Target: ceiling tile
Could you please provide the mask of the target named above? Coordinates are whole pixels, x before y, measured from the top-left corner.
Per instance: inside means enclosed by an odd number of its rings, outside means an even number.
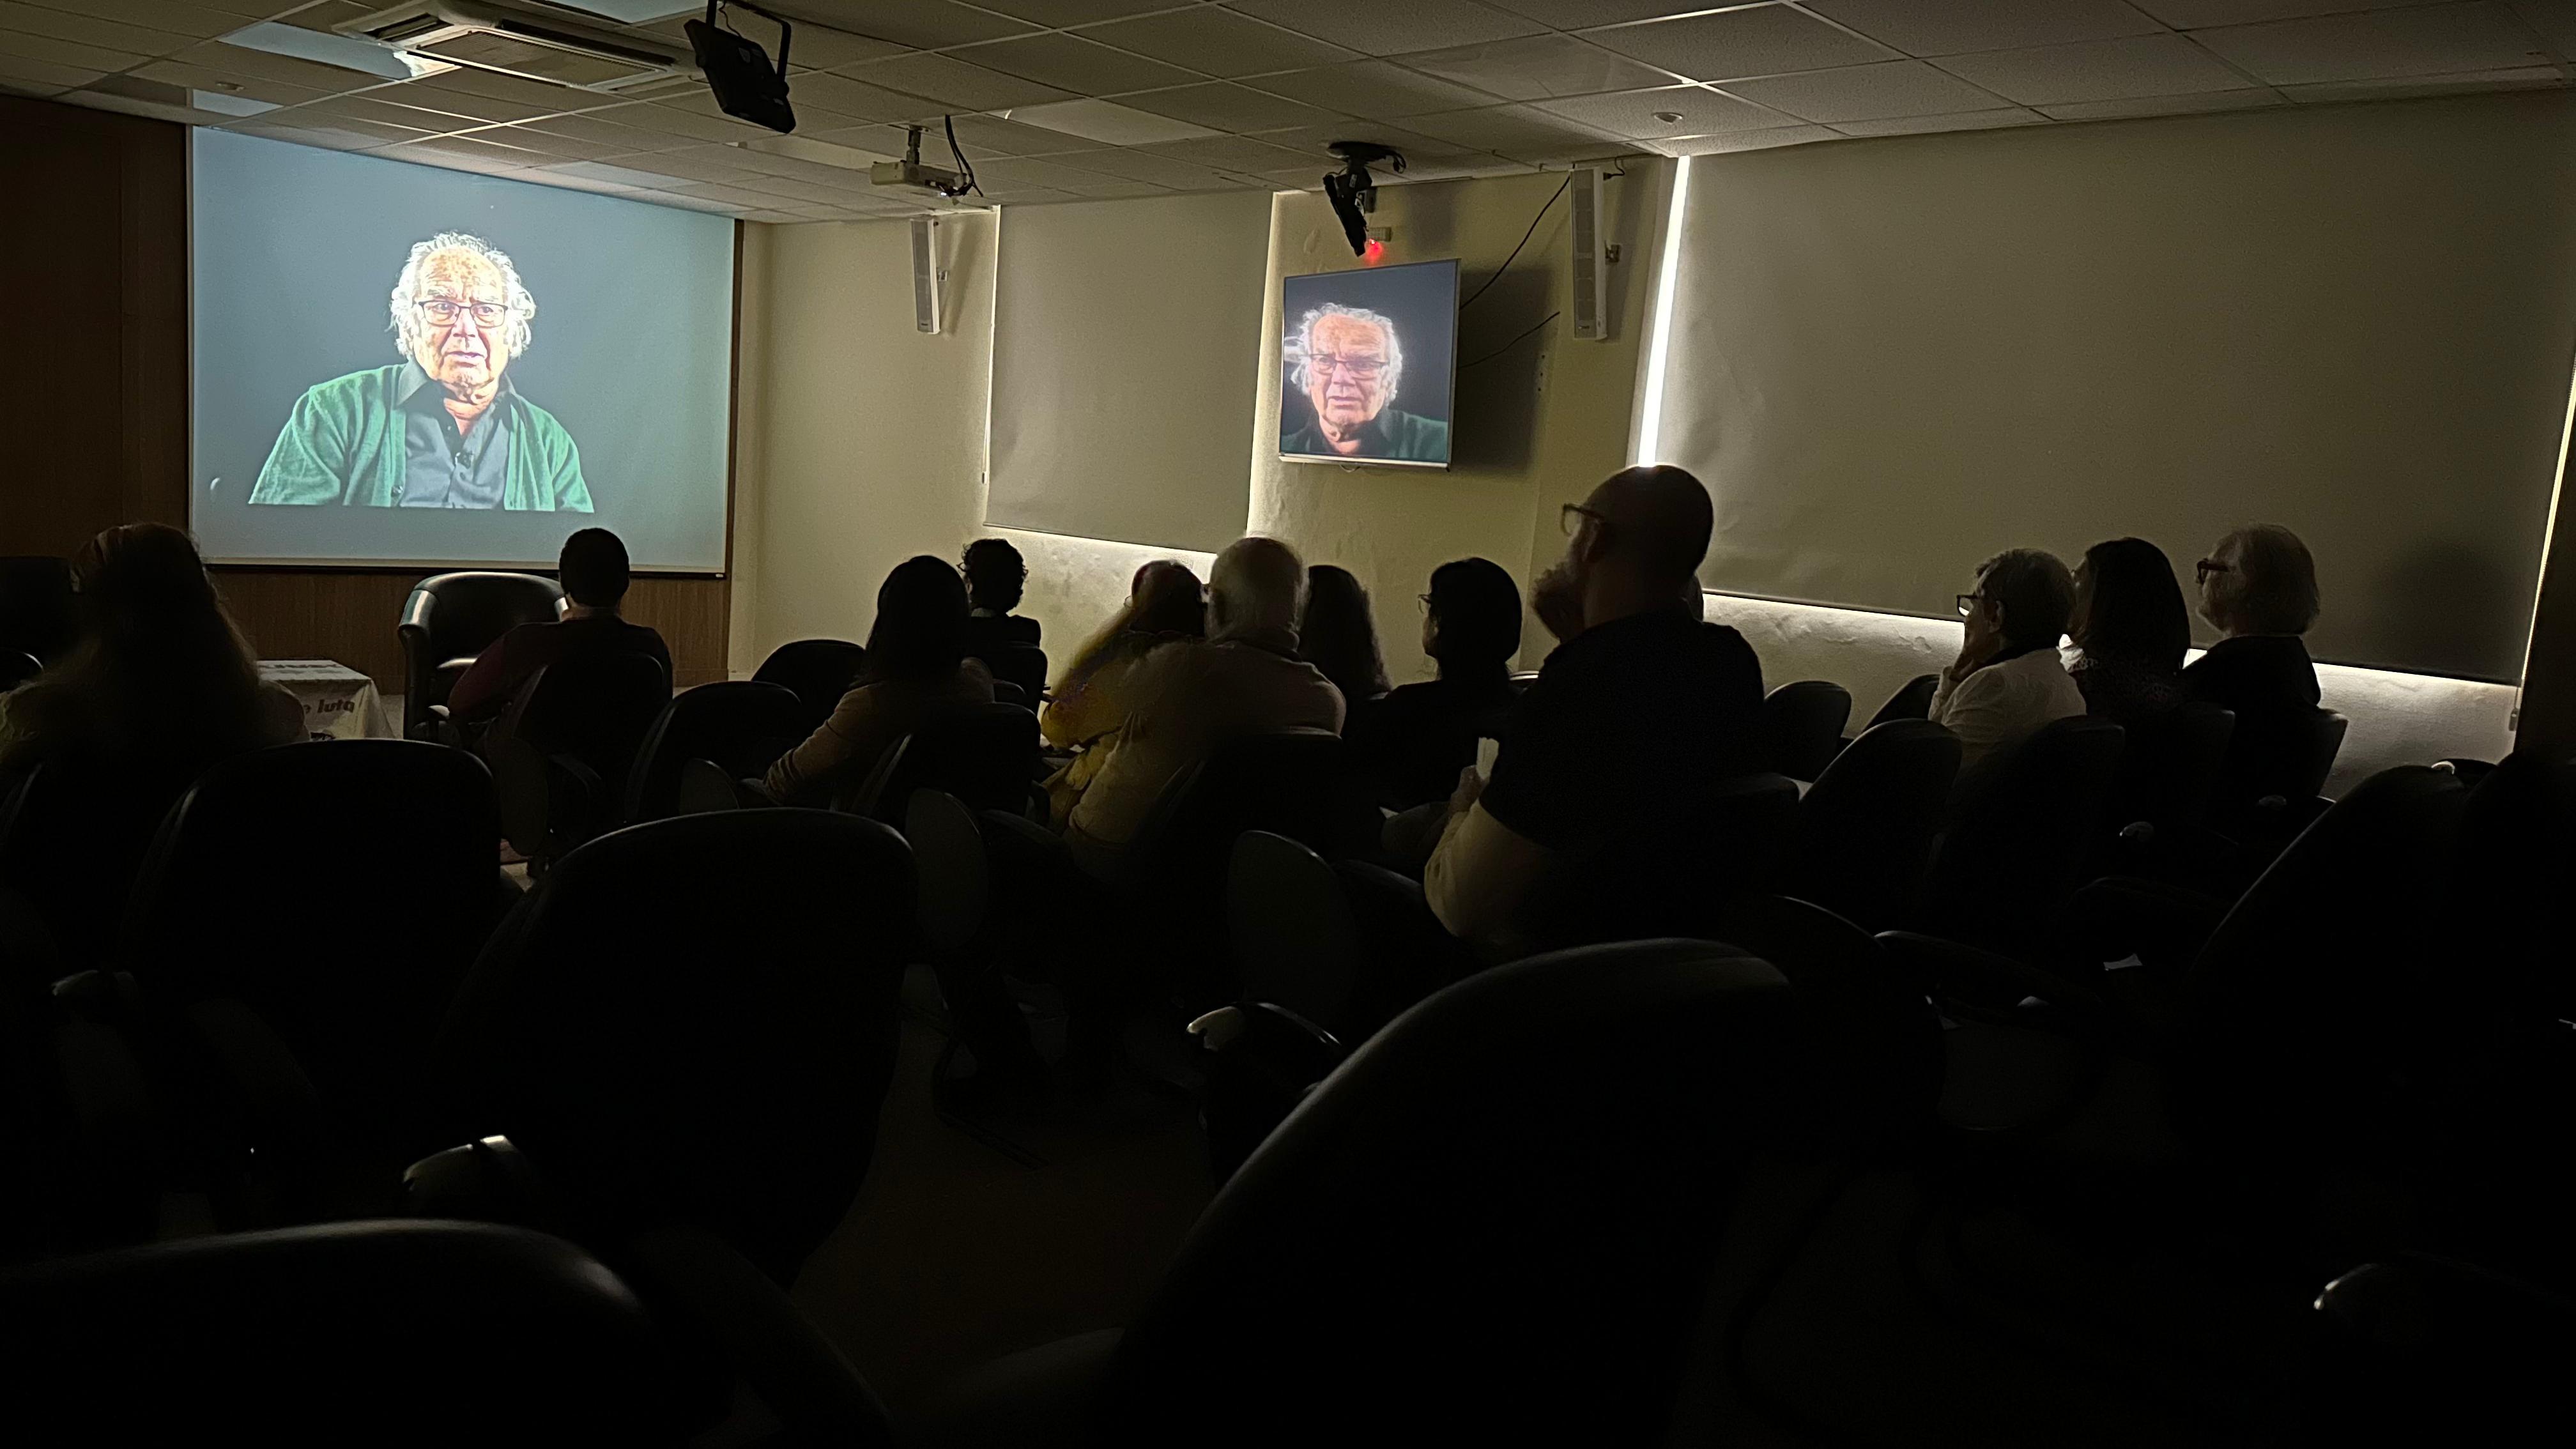
[[[1730,93],[1803,119],[1826,123],[1995,109],[2000,103],[1995,95],[1952,77],[1924,62],[1907,60],[1733,83],[1725,87]]]
[[[198,37],[166,30],[143,27],[108,18],[25,3],[0,3],[0,30],[37,35],[156,58],[195,45]]]
[[[618,119],[622,123],[689,137],[703,141],[723,141],[742,135],[750,124],[725,117],[714,117],[668,105],[649,103],[643,108],[619,107]]]
[[[257,17],[183,0],[37,0],[43,7],[164,32],[207,38],[240,29]]]
[[[1898,53],[1798,11],[1769,5],[1586,32],[1587,40],[1695,80],[1711,81],[1849,66],[1898,57]]]
[[[982,164],[976,168],[977,180],[982,189],[989,192],[1002,192],[1037,186],[1062,189],[1087,181],[1104,180],[1101,174],[1059,162],[1024,159],[1004,159]]]
[[[1601,93],[1669,84],[1673,77],[1641,62],[1608,52],[1567,35],[1554,34],[1404,55],[1399,60],[1404,67],[1455,81],[1508,99],[1529,100]]]
[[[2266,87],[2197,94],[2139,97],[2043,106],[2037,108],[2053,119],[2063,121],[2119,119],[2153,116],[2194,114],[2264,108],[2282,104],[2281,96]]]
[[[1669,16],[1716,8],[1713,4],[1691,3],[1687,0],[1489,0],[1498,7],[1537,20],[1557,30],[1571,30]]]
[[[644,199],[653,204],[707,213],[729,214],[736,208],[719,200],[678,193],[663,187]]]
[[[1071,192],[1052,188],[1033,188],[986,195],[986,199],[998,206],[1019,206],[1049,204],[1081,199]]]
[[[139,53],[116,50],[54,37],[0,28],[0,53],[65,67],[104,73],[120,71],[158,57]]]
[[[1469,110],[1455,111],[1413,118],[1410,125],[1426,134],[1469,148],[1491,150],[1515,159],[1529,159],[1522,152],[1568,141],[1589,143],[1611,138],[1599,129],[1525,105],[1514,104]]]
[[[1837,123],[1831,129],[1845,135],[1859,137],[1890,136],[2015,127],[2045,123],[2048,118],[2028,109],[2012,107],[1994,110],[1878,119]]]
[[[866,173],[845,173],[849,179],[837,184],[792,177],[761,175],[749,177],[739,183],[740,188],[811,203],[847,205],[856,191],[863,191],[869,184]]]
[[[1043,155],[1066,150],[1085,148],[1090,144],[1062,133],[993,117],[976,115],[955,117],[953,122],[957,139],[971,156],[979,152],[997,156]]]
[[[2567,75],[2557,66],[2534,66],[2491,71],[2456,73],[2425,77],[2406,77],[2283,86],[2280,93],[2296,103],[2324,103],[2469,93],[2485,91],[2553,88],[2567,85]]]
[[[552,106],[475,94],[447,87],[445,75],[434,79],[380,86],[363,93],[367,98],[466,116],[488,124],[529,120],[561,112],[565,108],[559,97]]]
[[[586,140],[524,125],[506,125],[463,133],[466,138],[477,141],[518,147],[542,153],[549,158],[580,161],[596,161],[633,152],[633,148]]]
[[[195,89],[202,89],[290,106],[319,99],[330,93],[305,86],[282,83],[253,76],[170,60],[161,60],[132,70],[131,75]]]
[[[703,155],[692,152],[667,152],[621,158],[618,163],[623,168],[654,173],[664,177],[663,181],[653,184],[666,188],[675,180],[702,182],[733,183],[747,173],[731,163],[730,156]],[[706,148],[711,152],[721,148]]]
[[[1058,87],[1070,93],[1097,96],[1177,86],[1199,79],[1199,73],[1132,54],[1071,34],[1045,34],[975,46],[954,52],[958,59]]]
[[[904,0],[900,4],[882,0],[779,0],[773,7],[797,19],[810,20],[856,35],[923,49],[964,44],[1025,33],[1037,27],[1001,14],[943,0]]]
[[[504,172],[525,169],[551,159],[541,154],[519,148],[454,137],[439,137],[381,148],[372,154],[389,159],[488,172]]]
[[[227,125],[223,129],[235,133],[295,144],[340,151],[366,151],[385,144],[383,138],[355,130],[343,130],[328,126],[293,126],[252,122]]]
[[[1145,152],[1118,148],[1069,153],[1052,159],[1070,167],[1111,177],[1144,182],[1172,189],[1203,189],[1211,179],[1221,179],[1212,169]]]
[[[1050,28],[1061,28],[1132,16],[1151,11],[1172,9],[1176,0],[978,0],[983,8],[997,11]]]
[[[802,116],[808,106],[865,121],[891,120],[915,114],[923,109],[923,98],[838,74],[818,72],[793,75],[789,84],[789,100]]]
[[[1080,181],[1067,183],[1058,188],[1084,199],[1123,199],[1174,194],[1171,189],[1144,182],[1105,177],[1088,177]]]
[[[2135,7],[2167,25],[2185,29],[2238,24],[2420,4],[2425,0],[2130,0]]]
[[[1423,165],[1472,152],[1476,149],[1386,123],[1346,120],[1325,126],[1298,128],[1260,133],[1259,140],[1309,154],[1324,155],[1330,143],[1340,140],[1364,140],[1391,147],[1405,156],[1412,165]]]
[[[852,34],[835,28],[810,23],[797,26],[790,49],[791,71],[823,70],[903,53],[908,47],[896,41]]]
[[[770,193],[751,188],[713,183],[691,183],[683,188],[671,188],[684,194],[710,201],[725,202],[733,205],[764,208],[776,205],[781,198]]]
[[[1809,0],[1805,7],[1910,55],[1927,56],[2030,47],[2158,33],[2164,28],[2123,0],[1940,0]]]
[[[1012,108],[1004,118],[1113,146],[1142,145],[1218,134],[1206,127],[1095,98],[1080,98],[1037,106]]]
[[[2576,59],[2576,0],[2511,0],[2511,7],[2549,43],[2563,59]]]
[[[674,149],[687,142],[666,133],[647,130],[623,122],[620,118],[623,107],[586,115],[565,114],[528,123],[530,130],[577,139],[628,153]]]
[[[1369,61],[1257,78],[1247,83],[1265,92],[1304,101],[1338,113],[1385,119],[1479,106],[1502,99],[1479,90],[1413,72],[1383,61]]]
[[[1544,27],[1528,19],[1469,0],[1229,0],[1228,8],[1375,56],[1538,34]]]
[[[1008,75],[943,55],[922,53],[904,56],[851,68],[846,74],[869,83],[915,95],[964,111],[987,111],[1064,99],[1068,93],[1045,84]]]
[[[1822,126],[1801,125],[1783,128],[1723,133],[1706,136],[1657,140],[1644,143],[1651,151],[1670,156],[1698,156],[1774,148],[1811,142],[1843,139],[1840,133]]]
[[[441,133],[369,119],[325,112],[313,107],[302,107],[264,114],[258,120],[277,126],[309,127],[336,131],[344,135],[368,137],[367,145],[371,147],[401,142],[430,139]]]
[[[1141,149],[1145,152],[1224,171],[1248,174],[1304,164],[1330,168],[1336,161],[1318,147],[1309,155],[1296,148],[1279,146],[1247,137],[1229,136],[1163,144]]]
[[[2276,84],[2317,83],[2520,67],[2552,59],[2509,14],[2482,0],[2462,3],[2198,31],[2192,38],[2264,81]]]
[[[1227,132],[1255,131],[1326,122],[1334,114],[1323,109],[1226,82],[1217,82],[1123,96],[1123,104]]]
[[[1150,57],[1226,78],[1320,65],[1357,57],[1353,51],[1217,7],[1202,7],[1116,22],[1082,30],[1085,37]]]
[[[342,92],[386,83],[385,77],[216,41],[204,43],[172,55],[173,60],[303,86],[327,92]]]
[[[367,121],[402,127],[410,131],[440,134],[479,128],[490,123],[480,118],[424,106],[399,104],[366,92],[322,99],[293,109],[294,117],[324,116]],[[414,101],[424,98],[410,95]]]
[[[2208,93],[2253,86],[2253,82],[2183,37],[2164,35],[1947,57],[1935,64],[2013,101],[2040,106],[2152,96]]]
[[[558,85],[467,68],[457,68],[426,79],[439,87],[543,108],[540,114],[586,109],[610,103],[611,99]],[[712,102],[702,93],[696,98]]]
[[[889,159],[899,159],[907,149],[908,137],[904,128],[890,125],[873,125],[817,131],[809,134],[800,129],[797,137]],[[923,138],[924,155],[935,159],[946,154],[944,135],[930,131]],[[964,117],[959,118],[962,138]],[[973,156],[973,148],[968,147],[969,156]]]
[[[1739,99],[1692,85],[1537,103],[1541,109],[1618,136],[1632,138],[1693,136],[1788,125],[1796,119]]]

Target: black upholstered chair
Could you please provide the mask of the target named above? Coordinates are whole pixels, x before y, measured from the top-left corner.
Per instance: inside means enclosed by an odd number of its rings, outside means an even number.
[[[2102,826],[2124,747],[2124,730],[2110,721],[2080,716],[2056,720],[1984,761],[1958,801],[1937,847],[1913,921],[1928,933],[2027,959],[2045,957],[2058,947],[2072,895],[2082,881],[2091,843]]]
[[[866,651],[862,645],[842,640],[820,638],[795,641],[776,647],[757,669],[753,677],[756,682],[781,684],[796,694],[804,706],[805,734],[819,728],[864,669]]]
[[[623,819],[632,824],[680,812],[682,771],[693,760],[710,760],[730,778],[754,777],[803,739],[805,709],[796,695],[783,686],[752,681],[720,681],[675,694],[645,734],[627,780]]]
[[[2178,875],[2197,870],[2219,844],[2210,834],[2224,763],[2235,720],[2233,712],[2214,704],[2190,701],[2158,719],[2128,725],[2120,767],[2113,786],[2105,824],[2115,833],[2096,845],[2095,874]]]
[[[893,824],[900,824],[914,790],[928,788],[954,795],[975,809],[1027,810],[1036,780],[1039,742],[1036,715],[1014,704],[962,706],[946,712],[885,751],[869,775],[834,805]]]
[[[1675,799],[1659,817],[1637,820],[1608,840],[1568,851],[1530,893],[1521,911],[1523,924],[1542,947],[1553,948],[1659,936],[1694,936],[1706,931],[1711,900],[1727,892],[1774,889],[1787,862],[1799,802],[1795,782],[1777,773],[1758,773],[1720,782],[1698,799]]]
[[[44,665],[34,654],[7,647],[0,647],[0,694],[34,678],[43,671]]]
[[[48,664],[68,652],[78,637],[78,613],[68,560],[52,556],[0,556],[0,650],[20,651]]]
[[[418,741],[338,740],[275,746],[216,765],[177,803],[144,862],[126,913],[121,960],[170,1023],[203,1041],[217,1092],[237,1106],[243,1145],[276,1174],[308,1168],[315,1153],[376,1159],[391,1173],[423,1149],[416,1095],[431,1045],[462,978],[503,907],[492,780],[480,761],[463,752]]]
[[[1813,782],[1837,752],[1851,709],[1851,696],[1842,686],[1821,680],[1804,680],[1781,685],[1766,696],[1760,709],[1767,768],[1796,780]]]
[[[1183,1443],[1257,1402],[1263,1442],[1318,1443],[1348,1437],[1356,1424],[1383,1442],[1641,1443],[1661,1436],[1680,1394],[1713,1263],[1730,1232],[1765,1232],[1780,1211],[1757,1208],[1767,1150],[1803,1151],[1817,1141],[1803,1030],[1781,973],[1729,946],[1659,940],[1592,948],[1498,966],[1431,996],[1355,1051],[1265,1139],[1218,1193],[1145,1306],[1125,1329],[1036,1349],[963,1377],[918,1418],[920,1439],[937,1444],[1009,1442],[991,1424],[1041,1425],[1085,1443]]]
[[[2529,1437],[2535,1426],[2562,1419],[2564,1366],[2576,1352],[2576,1304],[2561,1294],[2464,1261],[2411,1253],[2354,1268],[2325,1285],[2314,1300],[2309,1377],[2303,1388],[2302,1427],[2310,1443],[2505,1443]]]
[[[636,1295],[612,1271],[568,1243],[518,1228],[459,1222],[393,1220],[344,1222],[235,1236],[197,1237],[89,1256],[22,1264],[0,1273],[0,1375],[10,1386],[6,1425],[15,1443],[339,1445],[351,1440],[410,1445],[473,1443],[683,1445],[697,1425],[675,1411],[665,1339]]]
[[[192,776],[113,769],[73,757],[40,762],[15,781],[0,783],[0,892],[11,899],[1,917],[14,938],[0,956],[0,978],[45,983],[86,967],[107,964],[117,942],[117,925],[138,871],[164,818],[192,781]]]
[[[571,1233],[605,1252],[635,1232],[674,1226],[710,1234],[782,1286],[845,1214],[870,1165],[880,1106],[894,1066],[900,976],[911,953],[915,866],[904,840],[886,825],[833,811],[772,809],[681,816],[616,830],[573,851],[515,908],[478,959],[442,1040],[440,1075],[460,1120],[509,1139],[567,1204]],[[425,1193],[442,1192],[443,1173],[414,1169]]]
[[[977,657],[982,659],[998,683],[1017,687],[1024,695],[1024,702],[1032,709],[1041,697],[1048,677],[1048,657],[1042,648],[1034,644],[1014,642],[1003,645]]]
[[[1871,719],[1868,728],[1899,719],[1924,719],[1928,717],[1930,703],[1939,686],[1938,673],[1916,676],[1894,692]]]
[[[648,730],[672,698],[661,661],[640,652],[567,658],[532,675],[477,747],[494,774],[503,836],[540,871],[574,845],[615,824],[625,798],[623,789]]]
[[[1893,925],[1913,903],[1948,805],[1962,750],[1957,738],[1942,726],[1920,718],[1892,720],[1872,726],[1835,756],[1798,803],[1789,862],[1780,886],[1789,894],[1816,903],[1872,931]]]
[[[2214,817],[2219,828],[2262,848],[2277,849],[2313,821],[2327,806],[2321,795],[2349,730],[2349,719],[2334,710],[2318,709],[2300,723],[2263,722],[2252,726],[2240,718],[2222,770]]]
[[[432,738],[450,691],[477,655],[518,624],[556,621],[560,615],[565,596],[556,581],[539,575],[493,571],[462,571],[430,576],[414,586],[405,603],[397,629],[405,656],[404,734],[411,739]]]

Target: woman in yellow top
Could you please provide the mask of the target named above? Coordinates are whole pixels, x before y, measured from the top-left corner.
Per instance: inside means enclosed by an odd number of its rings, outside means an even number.
[[[1040,728],[1050,746],[1075,751],[1073,760],[1046,782],[1053,822],[1059,829],[1086,788],[1107,761],[1129,712],[1131,683],[1136,668],[1155,645],[1177,638],[1198,638],[1204,635],[1203,588],[1197,576],[1179,562],[1164,560],[1147,563],[1134,576],[1128,601],[1076,651],[1050,690],[1049,701],[1040,716]]]

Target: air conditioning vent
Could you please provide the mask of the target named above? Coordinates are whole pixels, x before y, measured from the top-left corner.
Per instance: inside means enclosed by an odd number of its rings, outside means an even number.
[[[659,88],[695,73],[692,59],[683,51],[662,48],[628,35],[591,27],[553,15],[474,0],[419,0],[335,27],[343,34],[362,35],[420,57],[540,82],[610,93],[629,93],[644,87]]]

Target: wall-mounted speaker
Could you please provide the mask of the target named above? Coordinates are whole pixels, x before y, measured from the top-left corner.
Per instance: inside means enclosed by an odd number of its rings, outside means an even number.
[[[916,215],[910,222],[913,293],[916,309],[917,330],[926,334],[938,334],[942,327],[940,278],[937,251],[937,218]]]
[[[1574,334],[1578,339],[1603,340],[1609,336],[1606,282],[1607,256],[1602,224],[1603,173],[1597,167],[1575,169],[1571,175],[1572,224],[1570,228]]]

